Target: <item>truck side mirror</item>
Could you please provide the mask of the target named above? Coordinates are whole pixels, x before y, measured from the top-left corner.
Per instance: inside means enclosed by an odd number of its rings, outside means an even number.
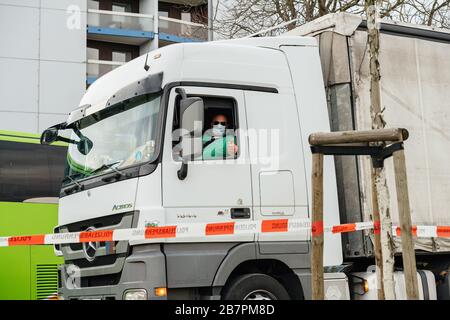
[[[82,136],[78,142],[75,144],[77,144],[77,148],[80,153],[84,155],[86,155],[91,151],[93,146],[93,142],[88,138],[84,136]]]
[[[78,129],[73,129],[77,134],[80,138],[80,140],[76,141],[60,136],[59,135],[59,129],[66,129],[63,124],[59,124],[49,128],[45,130],[42,134],[40,138],[40,143],[44,145],[49,145],[57,141],[60,141],[68,143],[75,144],[78,150],[81,154],[86,155],[91,151],[93,146],[93,142],[87,137],[82,135]]]
[[[58,140],[58,129],[53,127],[46,129],[42,134],[40,138],[40,143],[44,145],[49,145],[54,142]]]
[[[194,97],[181,100],[180,105],[181,130],[182,136],[181,135],[182,154],[182,158],[186,160],[191,160],[201,155],[202,153],[202,135],[204,111],[204,104],[202,98]]]
[[[204,112],[204,103],[202,98],[198,97],[187,97],[183,89],[176,91],[182,95],[180,102],[180,116],[181,142],[183,163],[181,168],[178,172],[178,176],[180,180],[184,180],[187,175],[187,162],[202,155],[203,148],[202,143],[202,135]]]

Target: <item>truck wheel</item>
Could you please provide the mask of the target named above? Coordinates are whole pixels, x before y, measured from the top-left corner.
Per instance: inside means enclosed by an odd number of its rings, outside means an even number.
[[[224,292],[222,296],[222,300],[289,300],[290,298],[285,288],[275,279],[267,275],[255,273],[240,276],[235,279],[228,285],[224,288]]]

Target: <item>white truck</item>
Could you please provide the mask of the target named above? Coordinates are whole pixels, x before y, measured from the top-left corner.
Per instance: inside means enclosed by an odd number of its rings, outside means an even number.
[[[362,18],[345,14],[334,14],[305,25],[284,36],[171,45],[151,52],[108,73],[90,86],[77,109],[70,113],[67,121],[47,129],[40,140],[45,143],[63,139],[69,143],[66,171],[59,202],[59,223],[54,232],[70,232],[200,223],[278,219],[310,219],[311,153],[308,143],[309,133],[370,128],[367,31]],[[310,231],[291,233],[249,233],[203,237],[122,241],[56,245],[55,250],[66,262],[61,268],[60,294],[67,299],[311,299]],[[411,137],[405,144],[413,224],[450,225],[448,210],[450,199],[450,131],[450,32],[422,27],[383,22],[381,26],[381,65],[384,113],[388,126],[408,128]],[[373,299],[376,295],[372,238],[367,230],[342,235],[326,233],[324,254],[326,295],[330,299]],[[324,164],[324,225],[370,221],[370,160],[364,157],[326,157]],[[449,299],[450,242],[442,238],[422,238],[416,241],[420,296],[424,299]],[[221,157],[205,157],[205,131],[218,124],[232,131],[231,152],[227,141],[220,152]],[[396,273],[397,298],[405,297],[399,268]],[[392,201],[395,197],[390,159],[386,163]],[[77,285],[73,285],[73,267],[78,271]],[[69,132],[70,138],[57,136]],[[395,201],[391,202],[395,219]]]

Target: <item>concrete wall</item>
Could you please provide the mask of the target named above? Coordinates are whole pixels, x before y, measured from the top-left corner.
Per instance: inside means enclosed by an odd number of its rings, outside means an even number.
[[[158,9],[156,4],[154,0],[140,0],[140,13],[153,15],[154,17],[154,29],[156,33],[157,31],[158,21],[157,16],[158,18]],[[155,38],[151,41],[149,41],[140,46],[140,53],[141,55],[145,54],[150,51],[155,49],[158,48],[158,36],[159,35],[155,34]]]
[[[10,130],[37,133],[51,125],[65,120],[68,113],[77,106],[85,90],[86,82],[86,0],[0,0],[0,130]]]

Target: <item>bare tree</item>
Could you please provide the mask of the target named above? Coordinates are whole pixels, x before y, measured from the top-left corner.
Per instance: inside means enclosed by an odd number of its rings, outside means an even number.
[[[296,19],[285,27],[268,32],[267,35],[275,35],[294,28],[299,25],[313,20],[328,13],[347,12],[365,16],[365,0],[218,0],[217,9],[218,14],[215,18],[215,33],[224,38],[234,38],[244,36]],[[450,27],[450,0],[382,0],[381,2],[380,16],[403,22],[409,22],[446,28]]]
[[[409,0],[407,1],[398,1],[401,2],[397,6],[393,7],[387,12],[383,12],[382,17],[388,17],[394,20],[405,22],[427,25],[428,26],[433,26],[443,28],[450,28],[450,0]]]

